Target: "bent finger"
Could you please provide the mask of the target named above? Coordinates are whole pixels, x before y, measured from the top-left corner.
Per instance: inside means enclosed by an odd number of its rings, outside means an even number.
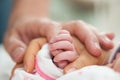
[[[71,34],[77,36],[81,42],[82,41],[84,43],[87,49],[92,55],[97,56],[101,55],[101,51],[99,43],[97,37],[96,39],[96,35],[90,30],[89,25],[85,23],[82,21],[71,21],[73,22],[65,23],[63,26],[63,28],[69,31],[70,31]]]
[[[70,34],[61,34],[59,35],[58,35],[51,39],[50,44],[60,41],[70,41],[72,44],[72,38]]]
[[[74,50],[74,48],[73,44],[68,41],[61,41],[57,42],[52,44],[51,43],[49,47],[50,51],[61,50],[70,50],[70,51]]]
[[[78,54],[74,51],[66,51],[62,52],[54,57],[54,62],[58,62],[65,61],[71,62],[78,58]]]
[[[34,69],[35,62],[35,58],[39,50],[41,49],[42,45],[46,43],[46,39],[44,38],[38,38],[33,40],[32,40],[29,45],[26,51],[24,58],[24,67],[27,72],[32,72]]]
[[[4,45],[6,49],[12,58],[15,62],[20,63],[23,61],[23,58],[26,48],[27,45],[22,41],[16,33],[14,33],[10,34],[6,33],[4,39]]]
[[[58,67],[63,69],[66,65],[68,65],[69,62],[67,61],[60,61],[62,62],[57,62],[55,63]]]

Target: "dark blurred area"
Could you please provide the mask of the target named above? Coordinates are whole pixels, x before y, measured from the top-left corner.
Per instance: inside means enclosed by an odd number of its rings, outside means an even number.
[[[0,44],[2,42],[3,36],[5,31],[7,27],[8,20],[10,11],[11,10],[12,0],[0,0]]]

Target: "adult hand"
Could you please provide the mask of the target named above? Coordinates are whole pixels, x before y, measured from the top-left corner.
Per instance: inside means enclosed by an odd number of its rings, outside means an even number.
[[[64,73],[68,73],[82,68],[86,66],[95,65],[102,65],[107,63],[110,55],[111,53],[110,49],[109,51],[106,51],[102,49],[102,54],[101,55],[97,57],[93,56],[89,53],[85,47],[86,46],[82,44],[84,43],[82,43],[75,37],[73,37],[73,41],[76,49],[76,51],[79,55],[79,57],[74,61],[67,65],[64,69]]]
[[[93,56],[89,53],[85,47],[86,46],[82,44],[84,43],[81,43],[78,39],[74,37],[73,39],[75,44],[74,44],[76,48],[76,49],[80,56],[74,61],[65,67],[64,71],[65,71],[66,74],[68,72],[72,69],[79,69],[85,66],[99,64],[101,65],[106,63],[108,59],[110,54],[106,54],[110,52],[108,51],[106,51],[102,50],[102,55],[98,57]],[[33,40],[28,47],[27,51],[24,58],[24,66],[26,71],[28,72],[32,72],[34,68],[34,62],[36,55],[36,54],[39,50],[40,48],[38,47],[42,46],[40,42],[43,42],[38,40]],[[111,40],[112,38],[112,34],[111,36],[108,32],[108,36],[107,37]]]
[[[63,24],[63,29],[64,29],[68,30],[71,34],[75,36],[84,44],[88,51],[89,52],[94,56],[100,56],[101,54],[101,48],[105,50],[108,50],[113,48],[113,43],[111,39],[115,38],[114,37],[114,34],[112,33],[103,34],[99,32],[94,28],[96,27],[90,26],[92,25],[86,23],[82,21],[73,21],[69,22]]]
[[[26,49],[27,48],[30,41],[35,38],[42,37],[43,37],[43,36],[47,38],[48,42],[50,40],[52,36],[53,36],[61,29],[60,24],[51,20],[47,19],[42,19],[38,17],[34,17],[30,16],[28,17],[21,17],[21,18],[16,20],[13,24],[9,25],[9,26],[5,34],[4,41],[4,45],[6,49],[14,61],[18,63],[22,62]]]
[[[27,48],[26,53],[24,57],[24,59],[23,63],[17,63],[14,67],[11,74],[10,80],[11,80],[11,79],[14,74],[15,69],[18,68],[23,68],[24,66],[25,71],[29,73],[33,71],[34,69],[35,63],[35,59],[38,52],[45,43],[47,42],[45,38],[37,38],[32,40]]]

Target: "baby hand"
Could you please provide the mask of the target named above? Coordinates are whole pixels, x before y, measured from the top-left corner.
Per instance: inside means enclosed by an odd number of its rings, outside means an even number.
[[[75,49],[72,39],[72,37],[69,32],[65,30],[61,30],[58,34],[59,35],[57,35],[53,38],[51,40],[49,46],[49,48],[53,57],[53,61],[58,67],[63,68],[69,63],[75,60],[78,56],[78,55]]]

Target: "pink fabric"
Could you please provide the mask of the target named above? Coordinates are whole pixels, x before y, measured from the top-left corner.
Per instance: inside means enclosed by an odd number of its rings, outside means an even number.
[[[75,71],[67,74],[65,75],[63,74],[63,70],[62,70],[53,63],[50,53],[48,49],[48,45],[44,45],[40,51],[38,53],[36,57],[36,62],[35,69],[36,69],[34,74],[31,74],[24,71],[24,68],[19,68],[15,70],[14,74],[15,74],[12,78],[12,80],[120,80],[120,74],[116,72],[112,69],[105,66],[98,66],[94,65],[85,67],[81,69]]]
[[[38,65],[38,60],[36,58],[36,63],[35,68],[37,73],[46,80],[55,80],[55,79],[46,74],[42,71]],[[46,64],[46,66],[47,66],[47,65]]]

